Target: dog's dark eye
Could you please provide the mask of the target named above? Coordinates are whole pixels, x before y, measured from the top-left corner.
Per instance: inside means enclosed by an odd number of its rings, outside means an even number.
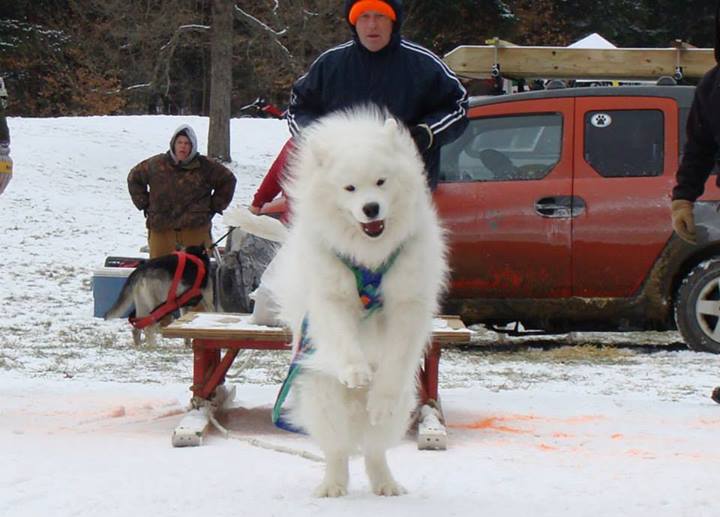
[[[383,186],[386,180],[383,178],[382,178],[378,180],[376,184],[378,186]]]
[[[345,187],[345,190],[349,192],[354,192],[355,190],[355,186],[353,185],[349,185]]]

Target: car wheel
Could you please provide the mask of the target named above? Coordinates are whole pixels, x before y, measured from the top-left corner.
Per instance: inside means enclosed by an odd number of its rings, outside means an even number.
[[[675,304],[675,318],[677,326],[686,344],[693,350],[716,353],[720,353],[720,259],[713,259],[702,262],[694,268],[683,281],[678,291]]]

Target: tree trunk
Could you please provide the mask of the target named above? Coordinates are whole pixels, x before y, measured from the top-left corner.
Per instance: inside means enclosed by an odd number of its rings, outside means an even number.
[[[232,52],[233,30],[233,0],[212,0],[211,60],[210,111],[208,142],[208,155],[221,161],[227,162],[231,161],[230,150],[230,117],[232,82]]]

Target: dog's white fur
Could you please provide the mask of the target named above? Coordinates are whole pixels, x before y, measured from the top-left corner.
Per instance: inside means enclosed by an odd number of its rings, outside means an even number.
[[[324,479],[315,492],[319,496],[339,496],[347,493],[349,456],[358,451],[364,453],[366,469],[373,492],[379,495],[398,495],[406,491],[394,480],[386,461],[386,450],[405,436],[416,401],[416,374],[432,329],[432,320],[448,276],[444,237],[427,187],[423,163],[407,130],[374,107],[328,115],[305,130],[291,163],[289,183],[284,186],[292,209],[292,225],[278,256],[274,282],[283,320],[290,326],[297,344],[303,319],[308,316],[308,333],[315,351],[307,357],[293,387],[294,398],[290,413],[291,421],[303,428],[316,440],[327,458]],[[398,249],[402,249],[382,281],[383,308],[366,318],[360,302],[354,275],[338,257],[339,253],[368,268],[377,269]],[[373,219],[384,220],[384,231],[378,237],[369,237],[360,225]],[[377,218],[365,214],[368,204],[378,203]]]

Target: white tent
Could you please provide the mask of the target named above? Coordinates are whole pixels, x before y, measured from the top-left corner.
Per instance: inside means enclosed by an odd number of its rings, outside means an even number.
[[[568,48],[591,49],[613,49],[617,47],[603,37],[597,33],[593,33],[569,45]]]
[[[567,46],[567,48],[594,50],[613,49],[618,48],[598,33],[593,33]],[[656,81],[629,81],[607,80],[578,80],[575,85],[592,85],[599,86],[603,85],[654,84]]]

